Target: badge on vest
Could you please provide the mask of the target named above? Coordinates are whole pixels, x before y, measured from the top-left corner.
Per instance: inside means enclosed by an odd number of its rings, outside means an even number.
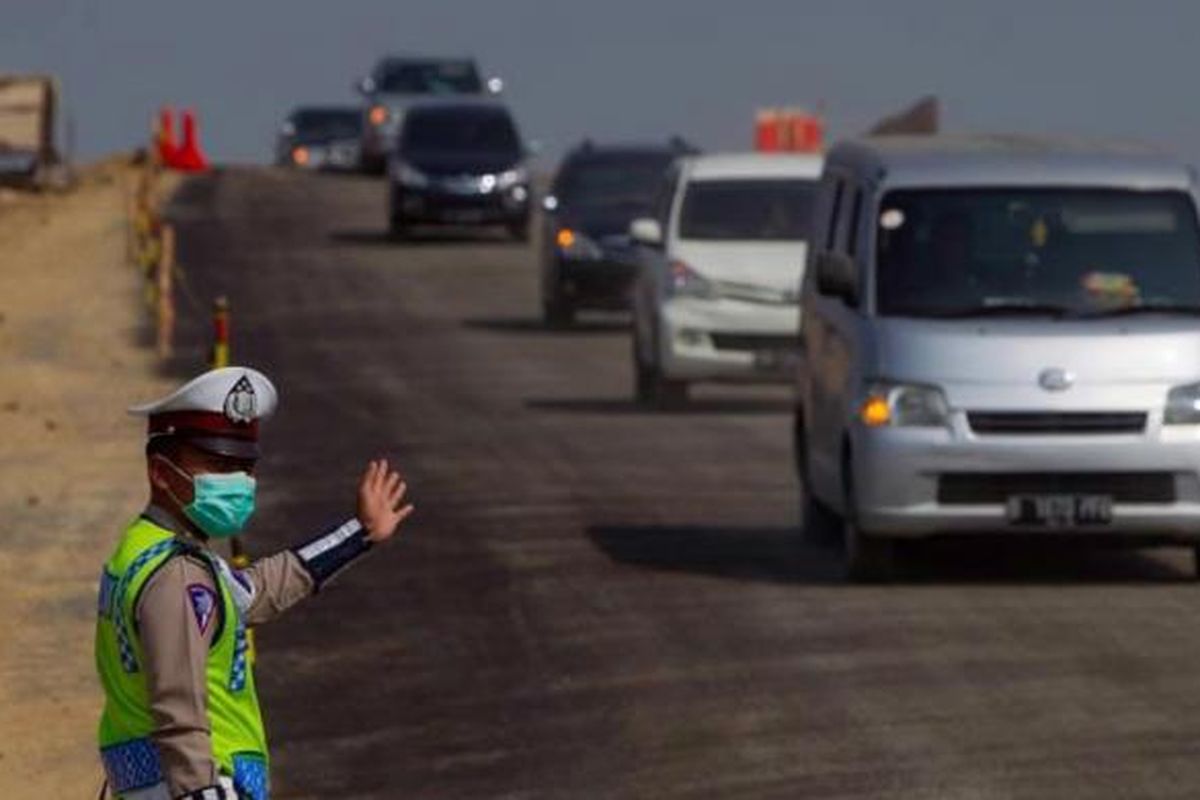
[[[197,625],[201,634],[206,634],[216,614],[217,606],[217,598],[215,592],[207,586],[200,584],[189,584],[187,590]]]

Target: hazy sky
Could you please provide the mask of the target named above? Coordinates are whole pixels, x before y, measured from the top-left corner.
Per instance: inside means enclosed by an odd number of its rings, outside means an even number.
[[[1194,158],[1200,156],[1200,45],[1200,3],[1024,0],[918,0],[805,2],[798,0],[293,0],[0,0],[0,70],[50,70],[61,77],[83,157],[131,146],[143,139],[151,113],[163,101],[197,107],[208,152],[222,161],[267,160],[275,124],[289,107],[302,102],[354,101],[350,86],[382,52],[476,54],[485,72],[502,76],[524,133],[555,154],[588,133],[598,138],[658,138],[676,131],[709,148],[738,148],[750,144],[754,109],[763,105],[823,103],[834,135],[855,132],[924,92],[938,93],[944,102],[946,127],[958,129],[1082,133],[1149,139]]]

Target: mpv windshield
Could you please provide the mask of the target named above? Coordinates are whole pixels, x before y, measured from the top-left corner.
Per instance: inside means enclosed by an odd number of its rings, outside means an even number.
[[[521,146],[515,127],[508,113],[502,108],[492,109],[435,108],[409,111],[401,138],[401,150],[412,152],[519,154]]]
[[[1082,189],[906,190],[887,193],[880,206],[877,231],[876,306],[880,315],[932,317],[996,316],[1010,314],[1081,316],[1160,310],[1171,313],[1200,311],[1200,242],[1194,205],[1185,192]]]
[[[808,239],[809,220],[816,191],[816,181],[788,179],[716,179],[694,181],[688,185],[681,209],[679,236],[684,239],[715,240],[771,240],[791,241]]]
[[[384,69],[379,77],[378,90],[385,93],[408,94],[482,94],[482,84],[473,63],[466,61],[434,61],[430,62],[403,62],[391,65]]]
[[[595,207],[627,205],[645,207],[650,205],[673,156],[665,155],[621,156],[583,160],[570,165],[563,175],[559,194],[564,201],[572,205]]]

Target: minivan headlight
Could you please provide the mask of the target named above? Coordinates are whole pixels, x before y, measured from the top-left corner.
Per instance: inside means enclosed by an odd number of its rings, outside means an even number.
[[[871,385],[859,407],[858,416],[861,422],[868,427],[945,427],[949,422],[949,408],[944,393],[937,387],[918,384],[880,382]]]
[[[555,238],[556,244],[562,254],[570,258],[587,260],[603,259],[603,251],[595,241],[582,232],[565,227],[559,229]]]
[[[396,158],[392,164],[392,174],[395,181],[400,184],[411,187],[418,188],[426,187],[429,182],[428,177],[423,173],[407,163]]]
[[[1164,417],[1164,424],[1200,424],[1200,382],[1173,387],[1168,393]]]
[[[502,190],[514,187],[516,185],[528,183],[529,177],[528,172],[523,168],[515,168],[503,172],[496,176],[496,182],[498,187]]]
[[[716,287],[713,283],[683,261],[675,260],[670,263],[667,287],[667,294],[672,297],[692,297],[710,299],[715,299],[719,294]]]

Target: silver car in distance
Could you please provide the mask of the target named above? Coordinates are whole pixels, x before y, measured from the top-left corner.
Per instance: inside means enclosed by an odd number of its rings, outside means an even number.
[[[1200,544],[1200,245],[1193,169],[1140,146],[1000,136],[946,137],[871,138],[840,144],[829,153],[822,176],[803,286],[795,438],[806,531],[817,534],[839,525],[845,534],[847,573],[853,580],[885,576],[896,541],[926,536],[1014,531],[1085,534],[1144,544]]]

